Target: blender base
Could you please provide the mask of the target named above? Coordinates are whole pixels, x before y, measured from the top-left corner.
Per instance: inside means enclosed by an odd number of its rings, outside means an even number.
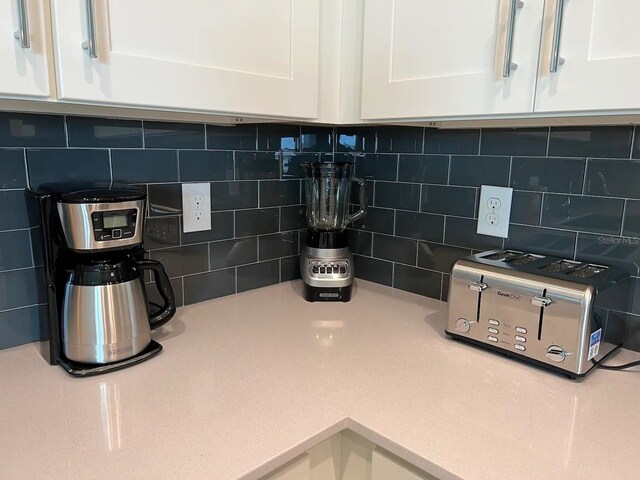
[[[309,302],[324,301],[333,301],[350,302],[352,290],[352,285],[341,287],[314,287],[304,283],[304,288],[303,295],[305,300]]]

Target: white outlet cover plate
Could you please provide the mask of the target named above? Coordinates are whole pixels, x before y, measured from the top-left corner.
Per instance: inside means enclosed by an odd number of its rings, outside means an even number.
[[[508,237],[512,198],[513,192],[512,188],[483,185],[481,187],[480,202],[478,212],[478,216],[477,233],[492,236],[506,238]]]
[[[187,233],[191,232],[211,230],[211,188],[210,183],[182,183],[183,232]]]

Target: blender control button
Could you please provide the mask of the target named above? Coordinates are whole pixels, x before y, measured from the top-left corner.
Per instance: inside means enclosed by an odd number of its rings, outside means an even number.
[[[322,267],[320,267],[320,273],[322,274],[326,273],[326,270],[324,266]]]
[[[526,338],[519,335],[516,335],[515,338],[515,340],[522,343],[526,343]]]
[[[488,337],[487,335],[487,339],[492,342],[496,343],[498,342],[498,338],[494,336],[489,335]]]
[[[339,268],[337,266],[333,266],[333,270],[332,268],[334,274],[337,274],[339,272]]]
[[[339,272],[342,274],[346,274],[346,267],[344,266],[342,266],[339,268]]]
[[[514,345],[515,349],[522,351],[525,351],[526,349],[526,347],[524,345],[516,344]]]
[[[527,333],[527,329],[523,327],[517,326],[515,328],[516,332],[523,334],[525,334]]]
[[[494,319],[490,319],[489,318],[488,323],[492,325],[497,326],[499,325],[499,321]]]
[[[319,271],[319,267],[317,265],[313,265],[315,266],[312,266],[312,273],[317,274]]]

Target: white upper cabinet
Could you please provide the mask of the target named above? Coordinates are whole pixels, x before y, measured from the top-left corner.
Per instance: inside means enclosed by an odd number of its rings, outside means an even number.
[[[534,96],[544,0],[524,0],[524,5],[516,0],[366,0],[364,22],[362,113],[363,119],[429,118],[500,114],[532,113]]]
[[[19,98],[24,97],[46,97],[50,95],[49,71],[47,45],[48,35],[45,20],[45,7],[44,0],[0,0],[0,63],[2,71],[0,75],[0,96]]]
[[[544,19],[544,27],[535,108],[535,112],[568,112],[640,109],[640,0],[547,0]],[[551,63],[553,51],[557,51],[558,62],[557,71],[552,73]]]
[[[318,109],[319,0],[191,0],[169,1],[147,0],[51,0],[57,70],[58,97],[65,101],[136,106],[169,110],[173,109],[275,117],[316,118]],[[91,38],[96,51],[91,52]]]

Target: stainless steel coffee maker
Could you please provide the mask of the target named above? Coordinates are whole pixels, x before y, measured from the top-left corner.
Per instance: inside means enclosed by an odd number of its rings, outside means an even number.
[[[301,255],[300,265],[301,275],[304,282],[304,296],[307,301],[339,301],[346,302],[350,300],[354,275],[353,257],[348,246],[348,233],[346,229],[349,224],[365,216],[367,211],[367,200],[364,180],[353,176],[353,163],[337,162],[335,163],[313,163],[305,164],[306,210],[307,224],[306,243]],[[349,214],[351,187],[354,180],[359,186],[359,210],[353,215]]]
[[[151,330],[168,322],[176,311],[174,296],[168,276],[159,262],[144,258],[143,239],[146,193],[139,189],[126,186],[102,188],[89,188],[70,185],[45,185],[27,193],[35,210],[33,217],[39,220],[42,228],[48,296],[48,325],[45,329],[44,353],[49,362],[60,364],[71,374],[83,376],[106,372],[138,363],[159,353],[163,347],[151,339]],[[163,304],[157,306],[151,313],[145,283],[145,271],[150,271]]]

